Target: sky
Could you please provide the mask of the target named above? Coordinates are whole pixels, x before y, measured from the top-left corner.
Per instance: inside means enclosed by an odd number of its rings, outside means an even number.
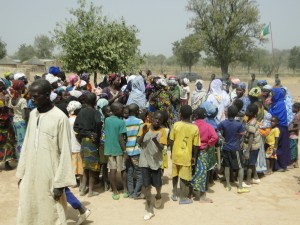
[[[128,25],[134,25],[139,29],[138,37],[141,41],[140,49],[143,54],[163,54],[166,56],[172,56],[172,43],[183,38],[193,31],[187,29],[187,25],[193,14],[186,10],[188,0],[93,0],[94,4],[102,7],[102,13],[112,19],[119,19],[123,16]],[[77,7],[77,0],[1,0],[0,17],[0,37],[7,45],[7,50],[9,55],[13,54],[17,51],[19,46],[24,43],[33,45],[35,36],[43,34],[50,36],[55,27],[57,22],[60,23],[64,22],[66,18],[70,18],[69,9]],[[257,0],[260,12],[260,23],[267,23],[271,22],[274,48],[281,49],[289,49],[295,46],[300,46],[300,31],[298,23],[300,20],[300,0]],[[271,41],[261,47],[271,50]]]

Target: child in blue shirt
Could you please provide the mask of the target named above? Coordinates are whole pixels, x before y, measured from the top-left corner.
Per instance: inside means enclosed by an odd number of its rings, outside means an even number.
[[[249,189],[243,188],[243,181],[244,171],[242,161],[243,163],[243,154],[240,147],[240,140],[244,132],[244,129],[241,123],[235,120],[238,113],[238,109],[233,105],[228,108],[227,114],[229,118],[221,122],[218,126],[218,130],[220,130],[225,140],[223,145],[222,152],[222,165],[225,169],[226,188],[227,192],[231,190],[230,179],[230,169],[238,170],[239,185],[238,186],[238,193],[244,193],[249,192]]]

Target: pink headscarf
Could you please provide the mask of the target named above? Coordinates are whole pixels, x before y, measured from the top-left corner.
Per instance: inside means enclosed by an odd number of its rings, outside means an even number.
[[[69,79],[70,85],[72,86],[76,85],[75,84],[78,80],[78,76],[76,74],[72,74]]]

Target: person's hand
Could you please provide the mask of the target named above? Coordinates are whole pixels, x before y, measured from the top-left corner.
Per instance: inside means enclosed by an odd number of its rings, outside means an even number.
[[[62,195],[63,193],[64,188],[54,188],[53,191],[53,197],[55,201],[58,201]]]
[[[196,159],[194,158],[191,159],[191,164],[194,165],[196,164]]]
[[[244,155],[244,159],[247,160],[249,159],[249,151],[246,151]]]
[[[18,184],[18,189],[20,185],[20,184],[22,180],[23,179],[19,179]]]
[[[117,97],[118,98],[122,98],[124,95],[125,94],[121,91],[120,91]]]
[[[93,142],[95,142],[97,138],[97,134],[93,132],[91,135],[91,138]]]

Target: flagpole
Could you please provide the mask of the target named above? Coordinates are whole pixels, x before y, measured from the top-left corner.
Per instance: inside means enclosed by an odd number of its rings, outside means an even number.
[[[274,61],[274,53],[273,40],[272,33],[271,22],[269,22],[270,32],[271,36],[272,50],[272,58],[273,66],[275,66]]]

